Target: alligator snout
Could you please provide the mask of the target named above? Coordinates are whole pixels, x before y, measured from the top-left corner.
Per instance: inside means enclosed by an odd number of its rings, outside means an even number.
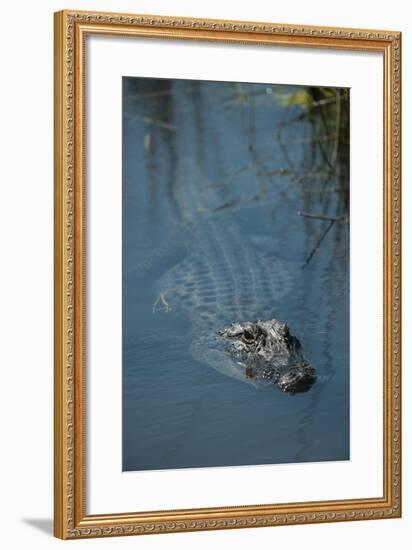
[[[280,376],[277,382],[278,387],[280,388],[282,392],[291,394],[308,392],[316,380],[316,376],[315,369],[308,364],[300,364],[290,367],[289,370]]]

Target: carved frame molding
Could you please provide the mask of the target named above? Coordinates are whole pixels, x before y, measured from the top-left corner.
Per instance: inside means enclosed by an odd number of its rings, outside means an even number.
[[[188,18],[87,12],[62,11],[55,14],[55,503],[55,536],[66,539],[167,532],[194,531],[400,517],[401,513],[401,36],[400,32],[333,28]],[[219,41],[383,52],[384,72],[384,290],[384,485],[382,498],[211,508],[101,515],[86,515],[85,422],[85,261],[85,119],[84,96],[85,62],[84,48],[86,35],[94,33],[178,39]]]

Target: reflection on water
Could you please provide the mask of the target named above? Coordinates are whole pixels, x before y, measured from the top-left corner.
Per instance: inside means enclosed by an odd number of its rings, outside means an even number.
[[[348,90],[175,80],[124,78],[123,111],[123,470],[136,470],[282,463],[349,459],[349,151]],[[273,388],[261,390],[237,376],[235,370],[208,351],[210,339],[229,322],[273,317],[286,322],[301,341],[306,357],[316,369],[318,379],[309,392],[291,396]]]

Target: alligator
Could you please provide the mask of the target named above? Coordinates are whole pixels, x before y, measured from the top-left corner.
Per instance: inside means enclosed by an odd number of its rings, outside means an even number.
[[[190,350],[194,359],[213,368],[221,373],[259,388],[275,387],[288,394],[293,394],[308,391],[316,379],[315,370],[304,357],[299,340],[291,334],[287,325],[275,319],[276,307],[280,300],[292,290],[291,269],[273,251],[273,239],[269,243],[261,237],[256,238],[241,231],[233,208],[221,208],[219,204],[228,204],[228,198],[220,196],[214,185],[206,185],[207,192],[202,194],[206,183],[199,178],[192,180],[193,170],[188,168],[175,182],[174,199],[179,211],[179,228],[183,233],[187,248],[186,257],[161,277],[157,286],[158,292],[152,312],[182,310],[191,321],[192,333]],[[250,319],[267,319],[254,321]]]
[[[258,320],[254,322],[234,323],[218,333],[229,341],[228,352],[244,370],[246,378],[259,379],[275,385],[284,393],[294,394],[308,391],[316,380],[315,370],[304,357],[300,341],[290,331],[287,325],[275,319],[266,321]]]

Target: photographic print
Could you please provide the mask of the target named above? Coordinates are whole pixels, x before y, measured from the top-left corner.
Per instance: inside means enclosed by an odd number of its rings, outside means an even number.
[[[349,89],[250,83],[123,77],[123,471],[132,471],[349,460],[349,432]]]

